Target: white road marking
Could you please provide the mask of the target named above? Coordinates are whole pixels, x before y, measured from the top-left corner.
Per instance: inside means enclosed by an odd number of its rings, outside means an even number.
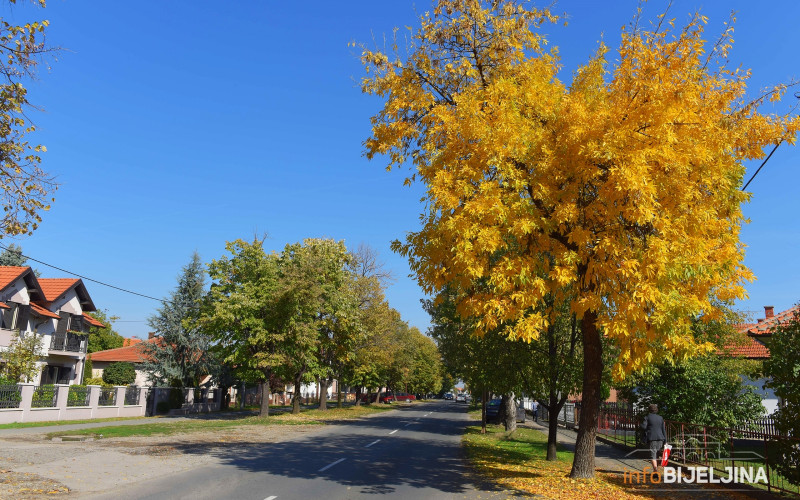
[[[391,435],[395,433],[398,432],[399,429],[396,429],[392,431],[388,434]]]
[[[410,422],[408,423],[407,423],[403,426],[408,426],[413,424],[415,422]]]
[[[319,470],[318,472],[323,472],[340,463],[346,460],[346,458],[342,458],[320,469]]]
[[[365,448],[368,448],[380,442],[380,439],[379,439],[372,442],[365,446]]]
[[[267,497],[263,500],[273,500],[277,498],[278,497],[274,495],[272,496]]]

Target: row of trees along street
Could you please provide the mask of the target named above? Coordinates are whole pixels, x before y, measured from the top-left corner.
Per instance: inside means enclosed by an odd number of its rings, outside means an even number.
[[[577,324],[582,354],[581,411],[571,477],[593,477],[595,439],[604,372],[618,382],[652,364],[713,352],[714,344],[693,336],[692,322],[720,320],[721,306],[743,296],[752,273],[744,267],[739,235],[743,220],[741,205],[750,195],[742,191],[745,161],[765,157],[764,147],[795,140],[800,121],[792,112],[762,114],[762,105],[780,101],[789,86],[780,84],[751,100],[745,93],[749,73],[728,66],[733,27],[729,24],[714,44],[703,39],[706,19],[697,13],[679,30],[670,22],[648,23],[637,16],[624,32],[618,52],[609,58],[609,48],[601,42],[594,57],[574,72],[570,84],[559,79],[559,52],[548,49],[541,25],[559,20],[551,12],[514,1],[438,0],[403,44],[396,43],[386,51],[362,46],[362,60],[367,71],[361,90],[382,99],[385,104],[372,119],[372,135],[364,142],[368,158],[385,157],[389,168],[411,168],[406,183],[421,182],[426,189],[422,226],[392,247],[407,257],[424,291],[434,297],[449,289],[457,316],[469,324],[460,337],[506,338],[531,342],[546,335],[562,307]]]
[[[261,239],[250,242],[239,240],[227,244],[228,255],[212,261],[208,266],[211,288],[206,290],[205,267],[196,253],[179,277],[177,286],[149,322],[157,341],[142,343],[148,358],[145,368],[157,385],[196,386],[203,375],[212,374],[224,388],[237,380],[260,384],[262,394],[260,415],[268,416],[270,393],[289,384],[294,386],[293,412],[300,412],[301,384],[316,381],[323,396],[334,379],[342,386],[357,387],[356,405],[362,390],[386,387],[418,393],[439,392],[442,382],[442,367],[438,351],[432,340],[406,324],[385,299],[384,289],[390,278],[371,249],[362,245],[356,252],[349,252],[343,243],[327,239],[308,239],[301,243],[287,245],[281,253],[266,253]],[[320,397],[320,409],[327,409],[326,397]]]

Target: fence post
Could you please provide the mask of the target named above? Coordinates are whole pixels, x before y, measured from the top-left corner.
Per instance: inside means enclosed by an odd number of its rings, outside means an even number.
[[[22,411],[20,422],[25,422],[29,417],[30,412],[32,404],[32,400],[35,387],[35,384],[31,383],[21,383],[17,385],[19,385],[21,389],[20,395],[21,399],[19,407]]]
[[[685,424],[681,423],[681,441],[682,457],[683,463],[685,466],[686,462],[685,439],[684,429],[684,425]]]
[[[769,453],[767,435],[768,434],[764,433],[764,457],[766,470],[767,480],[767,488],[771,493],[771,478],[769,468]]]
[[[62,420],[65,415],[66,410],[68,402],[69,392],[69,384],[54,384],[54,388],[56,393],[56,400],[55,404],[58,409],[58,420]]]
[[[126,386],[114,386],[115,394],[114,407],[118,408],[117,409],[117,416],[121,415],[120,414],[120,410],[124,407]]]
[[[94,412],[98,409],[101,386],[99,385],[88,385],[87,387],[89,391],[89,405],[91,408],[91,414],[90,418],[94,418]]]

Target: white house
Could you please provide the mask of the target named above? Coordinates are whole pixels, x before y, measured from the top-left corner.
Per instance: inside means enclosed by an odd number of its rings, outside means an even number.
[[[80,383],[88,344],[88,331],[91,326],[105,326],[85,313],[96,309],[81,279],[38,279],[30,267],[0,266],[0,352],[6,350],[19,331],[21,335],[37,335],[40,339],[42,350],[46,355],[38,361],[41,369],[31,382],[41,384],[61,383],[66,384]]]

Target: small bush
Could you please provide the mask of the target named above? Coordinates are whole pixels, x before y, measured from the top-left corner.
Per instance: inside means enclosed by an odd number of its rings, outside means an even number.
[[[174,409],[178,409],[182,407],[185,401],[184,393],[182,388],[174,387],[171,388],[169,398],[170,408]]]
[[[86,379],[85,380],[85,385],[98,385],[106,387],[111,387],[112,385],[105,382],[102,378],[98,377],[94,377]]]
[[[171,403],[168,401],[162,401],[158,403],[157,402],[156,409],[157,413],[162,414],[164,414],[168,413],[171,408]]]
[[[136,373],[133,364],[126,362],[115,362],[110,364],[103,370],[103,380],[109,384],[122,386],[123,385],[131,385],[136,379]]]

